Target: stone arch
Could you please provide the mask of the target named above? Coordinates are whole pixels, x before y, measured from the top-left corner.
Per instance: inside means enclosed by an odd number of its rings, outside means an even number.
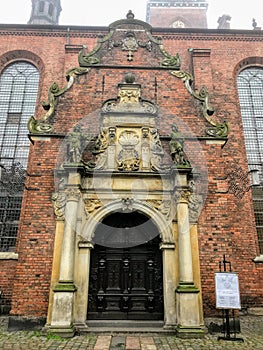
[[[132,210],[138,211],[150,218],[156,226],[160,233],[162,243],[174,243],[173,231],[172,224],[172,220],[168,220],[157,210],[148,204],[137,200],[132,200]],[[120,210],[123,210],[123,200],[120,199],[107,204],[99,209],[91,215],[89,217],[83,227],[81,236],[91,242],[95,232],[97,226],[105,217],[113,212]]]

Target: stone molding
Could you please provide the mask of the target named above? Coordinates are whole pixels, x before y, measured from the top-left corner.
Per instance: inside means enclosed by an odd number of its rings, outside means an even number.
[[[0,252],[0,260],[18,260],[18,254],[13,252]]]

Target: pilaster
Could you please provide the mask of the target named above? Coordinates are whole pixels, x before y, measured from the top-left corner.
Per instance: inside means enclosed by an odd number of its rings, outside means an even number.
[[[177,193],[177,211],[178,233],[179,270],[179,283],[176,289],[177,334],[178,336],[183,338],[196,337],[200,337],[204,335],[204,331],[201,325],[199,301],[199,290],[194,283],[192,248],[190,230],[188,201],[191,193],[187,186],[182,186]],[[186,184],[186,175],[178,175],[181,177],[180,182],[182,184]]]
[[[93,244],[88,242],[84,242],[80,241],[78,244],[78,255],[76,261],[75,276],[76,284],[78,289],[75,295],[75,306],[76,304],[74,315],[74,323],[76,327],[81,329],[86,328],[86,324],[88,304],[88,297],[89,283],[90,265],[90,261],[91,249],[93,249]]]
[[[65,337],[73,336],[75,332],[73,325],[74,299],[74,294],[77,289],[74,282],[75,236],[77,212],[80,197],[79,182],[79,175],[73,171],[69,173],[67,186],[64,192],[66,194],[65,217],[63,240],[62,245],[60,266],[59,275],[59,281],[53,290],[54,294],[51,322],[49,332],[58,334]]]
[[[174,329],[176,325],[176,307],[174,295],[174,291],[176,286],[174,268],[175,270],[175,258],[174,247],[175,247],[174,243],[161,243],[160,248],[163,252],[163,285],[164,307],[164,329]]]

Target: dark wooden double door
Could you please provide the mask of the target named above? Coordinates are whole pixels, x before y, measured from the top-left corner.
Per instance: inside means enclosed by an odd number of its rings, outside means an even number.
[[[133,247],[127,248],[113,248],[96,245],[92,251],[89,289],[89,296],[88,319],[151,320],[159,320],[163,319],[163,292],[162,269],[162,259],[161,252],[159,248],[159,239],[155,238],[148,243]]]

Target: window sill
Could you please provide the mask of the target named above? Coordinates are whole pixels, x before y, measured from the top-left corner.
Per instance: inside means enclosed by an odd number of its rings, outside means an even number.
[[[18,254],[13,252],[0,252],[0,260],[18,260]]]
[[[252,260],[256,263],[263,263],[263,255],[262,254],[258,256],[254,259]]]

